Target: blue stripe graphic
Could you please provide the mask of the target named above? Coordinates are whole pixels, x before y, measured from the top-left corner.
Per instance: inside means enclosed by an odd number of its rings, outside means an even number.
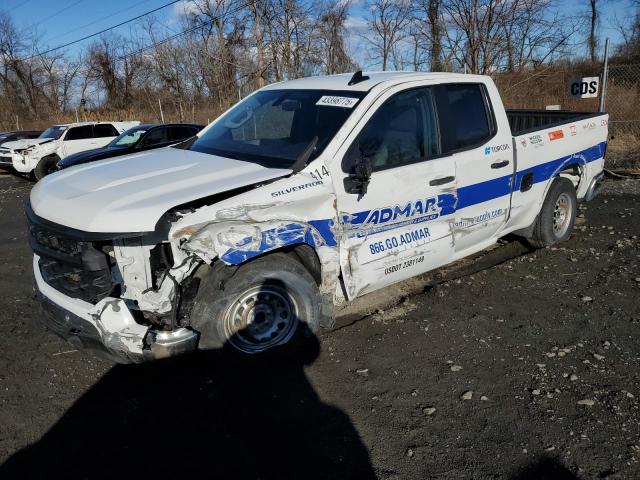
[[[548,180],[567,165],[576,162],[582,165],[602,158],[603,153],[606,146],[606,141],[577,153],[516,172],[515,176],[514,189],[518,189],[524,176],[529,173],[533,173],[533,179],[534,183],[539,183]],[[500,197],[511,194],[513,173],[505,176],[476,184],[458,188],[458,197],[457,210]]]
[[[457,204],[455,196],[449,193],[440,195],[431,201],[438,205],[437,216],[427,210],[428,199],[416,200],[411,206],[416,214],[412,214],[404,221],[384,224],[397,217],[397,206],[378,209],[378,219],[384,219],[381,224],[371,223],[372,230],[367,229],[367,234],[378,233],[411,223],[417,223],[452,214],[458,210],[510,194],[514,190],[518,189],[525,175],[532,173],[534,183],[546,182],[567,165],[575,163],[582,165],[602,158],[606,148],[606,141],[574,154],[567,156],[504,176],[457,189]],[[221,260],[230,265],[237,265],[266,252],[283,246],[305,243],[315,247],[323,245],[336,246],[337,242],[332,229],[334,224],[332,219],[311,220],[306,224],[293,223],[261,232],[259,248],[250,250],[245,249],[253,240],[250,236],[242,240],[237,245],[220,256]],[[364,224],[373,210],[368,210],[345,216],[342,221],[351,225],[356,235],[359,227]]]

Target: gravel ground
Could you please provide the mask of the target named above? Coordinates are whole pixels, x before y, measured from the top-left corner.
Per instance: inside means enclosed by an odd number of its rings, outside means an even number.
[[[519,479],[561,479],[640,478],[640,373],[640,326],[639,181],[609,181],[600,197],[582,208],[572,239],[556,247],[532,252],[513,239],[471,261],[466,261],[365,298],[341,318],[335,330],[322,334],[317,349],[285,362],[229,363],[214,352],[140,366],[117,366],[77,351],[43,329],[31,291],[30,254],[20,208],[32,185],[21,179],[5,175],[0,178],[0,254],[3,267],[0,330],[0,458],[0,478],[98,478],[171,477],[240,478]]]

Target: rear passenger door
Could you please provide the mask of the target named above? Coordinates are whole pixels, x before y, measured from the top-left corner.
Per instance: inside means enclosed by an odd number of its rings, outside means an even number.
[[[443,153],[451,155],[456,164],[458,196],[455,215],[454,236],[455,258],[464,257],[473,251],[485,248],[504,225],[508,216],[512,178],[514,170],[512,138],[510,131],[498,131],[497,124],[485,85],[479,83],[440,84],[434,88],[441,128]]]
[[[456,165],[452,158],[442,158],[438,129],[438,124],[432,88],[420,87],[395,93],[390,92],[377,101],[361,121],[362,128],[348,140],[346,153],[341,157],[341,165],[332,165],[331,178],[337,193],[337,204],[341,231],[340,259],[349,298],[364,294],[450,262],[453,253],[451,228],[455,205]],[[366,193],[362,195],[351,193],[345,181],[362,155],[368,158],[373,170]]]
[[[92,148],[96,148],[105,146],[113,140],[119,134],[116,128],[111,124],[97,124],[93,126],[93,135]]]
[[[63,140],[63,146],[62,151],[65,157],[72,154],[87,150],[96,147],[92,144],[93,140],[93,129],[92,125],[83,125],[81,126],[73,127],[68,130]]]

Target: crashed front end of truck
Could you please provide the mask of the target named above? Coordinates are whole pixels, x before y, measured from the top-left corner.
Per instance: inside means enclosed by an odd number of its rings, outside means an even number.
[[[174,208],[164,214],[152,233],[89,233],[53,223],[37,215],[30,204],[26,205],[29,240],[34,253],[35,292],[43,308],[47,326],[78,349],[89,350],[123,364],[168,357],[197,349],[200,332],[190,323],[190,316],[202,276],[218,262],[232,274],[234,267],[271,251],[296,248],[305,245],[318,256],[323,315],[328,323],[333,320],[333,303],[339,269],[339,262],[334,231],[334,196],[328,187],[305,172],[282,179],[272,186],[254,185],[244,188],[238,197],[237,191]],[[309,185],[318,189],[303,202],[261,201],[275,194],[271,190],[288,189],[290,184],[299,189]],[[310,211],[324,220],[304,221]]]
[[[333,322],[333,307],[344,296],[338,279],[342,264],[336,196],[326,160],[333,156],[323,153],[353,112],[366,92],[315,89],[283,89],[275,84],[246,97],[193,138],[171,148],[133,154],[57,172],[37,184],[31,192],[31,207],[27,206],[36,285],[52,329],[78,347],[98,349],[125,363],[170,356],[198,348],[222,348],[230,343],[238,352],[250,354],[277,348]]]

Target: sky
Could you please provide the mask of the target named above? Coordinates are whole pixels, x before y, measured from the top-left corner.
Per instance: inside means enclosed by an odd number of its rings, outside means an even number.
[[[8,12],[13,18],[18,29],[36,28],[44,43],[51,47],[55,47],[112,26],[170,2],[169,0],[0,0],[0,11]],[[624,18],[629,16],[628,4],[630,0],[598,0],[601,5],[601,20],[599,26],[600,38],[611,37],[613,44],[620,40],[620,36],[611,25],[614,17]],[[180,3],[163,9],[154,14],[162,25],[156,33],[157,38],[173,35],[181,30],[178,19]],[[589,0],[559,0],[560,9],[569,16],[584,13],[588,10]],[[363,25],[364,0],[354,0],[349,25]],[[92,42],[92,38],[67,49],[70,53],[75,53]],[[130,35],[131,23],[113,30],[125,36]]]

